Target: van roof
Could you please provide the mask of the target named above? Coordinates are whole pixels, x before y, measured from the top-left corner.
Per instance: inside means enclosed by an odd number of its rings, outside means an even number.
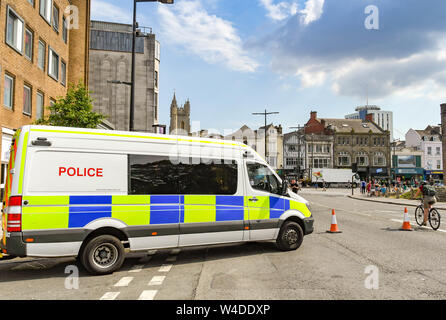
[[[251,148],[240,142],[235,141],[210,138],[196,137],[176,135],[157,134],[153,133],[121,131],[98,129],[92,129],[69,127],[46,126],[32,125],[28,125],[21,128],[23,132],[27,131],[55,133],[78,134],[86,134],[118,137],[127,138],[151,138],[163,140],[177,140],[181,142],[189,142],[206,143]]]

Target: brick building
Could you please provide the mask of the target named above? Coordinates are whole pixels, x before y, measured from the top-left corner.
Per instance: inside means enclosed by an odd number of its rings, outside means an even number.
[[[3,188],[6,166],[9,156],[9,147],[14,130],[24,125],[31,124],[37,119],[45,115],[44,107],[48,106],[58,98],[66,94],[68,84],[81,81],[88,84],[88,53],[90,10],[90,0],[1,0],[0,5],[0,60],[0,143],[1,156],[0,197]]]
[[[390,131],[384,130],[373,121],[370,114],[365,120],[359,119],[342,119],[318,118],[316,112],[312,112],[310,118],[305,127],[307,146],[307,155],[310,159],[310,164],[314,168],[352,168],[352,163],[357,163],[359,175],[363,178],[389,178],[391,162],[390,159]]]

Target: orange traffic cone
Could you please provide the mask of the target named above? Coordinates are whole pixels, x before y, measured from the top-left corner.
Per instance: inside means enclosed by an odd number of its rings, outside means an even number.
[[[406,231],[413,231],[413,229],[411,227],[410,221],[408,213],[407,207],[405,207],[404,214],[404,218],[402,228],[399,230]]]
[[[341,233],[343,232],[338,229],[336,218],[335,211],[336,210],[332,209],[332,221],[330,230],[326,231],[329,233]]]

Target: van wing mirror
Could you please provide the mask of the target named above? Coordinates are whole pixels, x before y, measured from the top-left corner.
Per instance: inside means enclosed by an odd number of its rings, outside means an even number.
[[[282,195],[287,195],[288,193],[289,184],[288,181],[284,180],[282,183]]]

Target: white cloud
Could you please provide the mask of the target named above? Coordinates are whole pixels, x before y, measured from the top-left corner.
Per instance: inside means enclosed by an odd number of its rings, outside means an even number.
[[[204,8],[199,0],[193,1],[180,1],[176,2],[175,6],[159,6],[158,11],[160,18],[161,26],[160,30],[167,41],[171,43],[182,47],[187,51],[196,54],[209,63],[222,63],[227,67],[234,70],[246,72],[253,72],[257,69],[258,64],[253,58],[249,57],[247,52],[243,48],[243,43],[232,23],[214,15],[210,15]]]
[[[301,18],[302,24],[307,25],[317,20],[322,16],[325,0],[308,0],[305,4],[305,8],[299,12],[302,14]]]
[[[298,11],[298,6],[297,2],[293,1],[294,2],[280,2],[276,4],[275,5],[274,0],[260,0],[260,2],[265,8],[268,12],[268,15],[271,19],[279,21],[283,20],[289,17],[290,16],[295,15]]]
[[[109,21],[121,23],[127,23],[132,24],[132,17],[130,12],[123,11],[123,9],[115,5],[106,2],[101,0],[92,0],[91,7],[92,16],[92,20],[96,20]]]

